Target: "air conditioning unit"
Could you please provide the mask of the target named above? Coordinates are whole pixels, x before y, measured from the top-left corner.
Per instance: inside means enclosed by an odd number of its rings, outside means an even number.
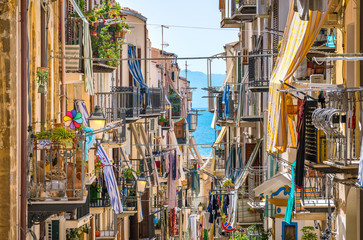
[[[46,220],[45,224],[46,234],[46,239],[49,240],[66,240],[66,234],[65,221],[66,221],[64,217],[63,216],[61,217],[52,217]]]

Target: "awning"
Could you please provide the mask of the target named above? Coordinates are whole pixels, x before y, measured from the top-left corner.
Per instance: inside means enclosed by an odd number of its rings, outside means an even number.
[[[299,16],[299,14],[294,11],[292,1],[290,8],[281,49],[270,79],[270,84],[268,110],[268,123],[266,149],[268,153],[280,153],[286,151],[287,143],[288,124],[287,121],[287,108],[285,98],[285,93],[279,92],[277,90],[284,87],[280,81],[288,82],[290,83],[293,75],[307,54],[315,40],[324,22],[328,12],[322,13],[317,11],[309,12],[310,17],[308,21],[302,21]],[[332,0],[329,0],[329,7],[331,4]]]
[[[130,72],[132,75],[134,79],[134,82],[136,86],[146,88],[147,92],[147,105],[150,105],[150,94],[148,86],[145,83],[142,73],[141,68],[137,59],[138,58],[135,46],[128,46],[128,54],[129,58],[128,63]]]
[[[271,196],[272,194],[277,192],[281,187],[287,186],[291,188],[292,182],[292,178],[290,173],[284,172],[279,172],[271,178],[259,185],[258,187],[254,188],[255,196],[258,196],[262,194]],[[286,198],[286,199],[290,196],[287,194],[285,194]],[[284,192],[288,193],[287,191]]]
[[[90,32],[89,28],[89,24],[86,18],[83,14],[81,10],[79,8],[77,2],[76,4],[74,0],[71,0],[74,9],[81,18],[83,22],[83,33],[84,61],[85,83],[86,93],[92,95],[94,94],[93,81],[93,62],[92,58],[93,56],[91,42]]]

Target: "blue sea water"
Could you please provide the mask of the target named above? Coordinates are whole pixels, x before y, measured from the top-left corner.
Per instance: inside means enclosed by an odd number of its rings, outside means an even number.
[[[201,155],[205,156],[209,156],[211,150],[211,146],[215,140],[215,129],[211,129],[211,125],[213,117],[213,113],[208,112],[208,108],[198,108],[198,110],[205,110],[203,111],[198,112],[198,125],[196,131],[192,134],[195,138],[199,150]],[[217,127],[217,131],[221,128]],[[199,145],[202,144],[204,145]]]

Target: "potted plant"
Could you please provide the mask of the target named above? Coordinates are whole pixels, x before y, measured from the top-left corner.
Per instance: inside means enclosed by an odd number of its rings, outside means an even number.
[[[74,141],[76,136],[75,135],[74,131],[68,130],[64,128],[57,128],[52,132],[51,136],[51,140],[58,143],[60,146],[67,149],[74,148]]]
[[[159,121],[159,125],[162,126],[166,126],[166,125],[168,121],[168,120],[163,117],[165,116],[161,116],[160,120]]]
[[[48,74],[49,70],[48,68],[38,67],[37,70],[37,75],[38,89],[38,93],[46,94],[45,93],[47,92],[46,89],[48,78]]]
[[[318,240],[317,232],[316,234],[314,231],[314,227],[310,226],[306,226],[302,228],[301,231],[303,233],[302,238],[302,240]]]
[[[41,131],[43,132],[40,132],[35,135],[36,141],[36,148],[40,150],[44,150],[47,149],[47,150],[51,149],[51,138],[50,133],[46,131]]]

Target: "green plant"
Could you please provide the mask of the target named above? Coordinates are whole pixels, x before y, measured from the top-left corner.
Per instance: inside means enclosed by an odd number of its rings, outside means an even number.
[[[225,181],[224,179],[223,186],[225,188],[227,188],[233,186],[233,184],[231,180],[230,179],[226,179]]]
[[[119,62],[120,61],[112,61],[112,59],[116,59],[120,58],[120,52],[122,49],[122,45],[124,41],[123,39],[114,39],[109,30],[110,26],[108,25],[103,27],[102,28],[100,32],[101,33],[98,33],[97,37],[93,37],[92,42],[92,49],[94,54],[100,58],[106,58],[111,60],[106,62],[106,63],[111,66],[117,66]]]
[[[314,232],[314,227],[310,226],[306,226],[301,229],[301,230],[303,234],[302,236],[302,240],[317,240],[318,238],[317,233]]]
[[[135,171],[131,168],[126,168],[123,173],[125,179],[132,179],[133,177],[133,173]]]
[[[48,79],[48,70],[43,68],[38,68],[37,73],[37,81],[40,86],[46,86]]]
[[[48,130],[46,131],[42,131],[36,134],[35,137],[38,139],[49,139],[54,142],[57,142],[62,144],[73,143],[73,142],[76,137],[74,131],[65,129],[66,128],[57,128],[55,129]]]
[[[167,119],[163,117],[165,116],[162,115],[159,120],[159,122],[165,122],[163,123],[170,121]]]

